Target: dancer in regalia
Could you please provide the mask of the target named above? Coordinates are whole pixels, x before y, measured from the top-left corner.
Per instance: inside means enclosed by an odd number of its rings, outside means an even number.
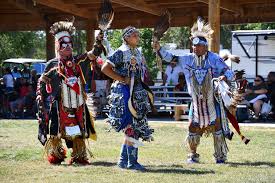
[[[125,135],[124,143],[122,144],[120,158],[118,164],[119,168],[125,168],[144,171],[146,169],[137,162],[138,158],[138,147],[141,143],[137,140],[140,138],[145,141],[151,141],[153,130],[149,127],[146,115],[151,109],[153,101],[152,93],[148,87],[143,83],[142,78],[144,70],[144,65],[142,54],[137,48],[139,41],[139,31],[134,27],[130,26],[124,29],[122,37],[123,37],[123,44],[108,58],[106,63],[102,66],[102,72],[114,80],[114,81],[111,87],[111,93],[109,97],[110,109],[108,116],[108,123],[118,132],[122,130]]]
[[[193,26],[191,30],[191,36],[190,38],[192,42],[193,53],[178,57],[178,62],[181,66],[185,75],[189,93],[192,98],[192,103],[190,108],[188,133],[186,141],[189,151],[187,162],[191,163],[195,163],[199,162],[199,155],[197,152],[197,148],[200,142],[200,138],[205,132],[206,135],[212,133],[214,138],[214,157],[217,163],[222,163],[226,162],[228,149],[225,139],[225,137],[231,139],[233,134],[228,127],[228,123],[223,120],[226,120],[222,102],[217,100],[220,98],[214,96],[214,90],[212,80],[214,78],[218,78],[226,81],[231,80],[234,74],[233,73],[218,55],[208,50],[208,44],[213,32],[209,24],[205,24],[205,22],[199,18],[197,22]],[[156,41],[153,45],[154,48],[162,59],[169,62],[175,56],[168,52]]]
[[[61,139],[65,139],[67,147],[72,149],[70,164],[74,163],[83,164],[89,164],[88,156],[85,142],[84,140],[89,137],[95,140],[96,136],[93,119],[90,115],[85,103],[86,97],[84,89],[85,80],[83,76],[81,68],[79,64],[82,61],[86,61],[88,67],[91,61],[95,60],[102,50],[99,45],[94,46],[93,50],[78,56],[73,56],[72,51],[73,47],[72,36],[75,31],[75,27],[73,26],[73,22],[65,21],[61,21],[53,24],[50,31],[55,38],[55,45],[56,57],[48,62],[45,71],[40,78],[38,83],[37,92],[38,117],[39,123],[39,129],[38,138],[45,147],[45,153],[49,162],[52,164],[60,164],[66,157],[66,151],[62,143]],[[101,38],[99,35],[97,39]]]

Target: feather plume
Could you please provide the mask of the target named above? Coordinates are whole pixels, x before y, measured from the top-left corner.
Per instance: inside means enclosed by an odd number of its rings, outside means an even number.
[[[202,30],[204,23],[202,19],[200,18],[202,17],[198,17],[197,22],[198,27],[198,31],[202,31]]]
[[[211,40],[211,37],[213,33],[214,32],[209,24],[204,22],[204,20],[200,17],[198,17],[197,22],[196,21],[191,29],[191,38],[194,37],[203,37],[207,39],[209,40],[207,41]]]
[[[74,16],[72,20],[73,21],[63,21],[55,22],[50,28],[50,33],[54,35],[60,32],[65,31],[69,33],[71,35],[73,35],[75,33],[76,29],[73,25],[74,21]]]
[[[111,0],[104,0],[101,2],[101,6],[98,14],[98,19],[99,29],[103,31],[105,31],[110,27],[114,17],[114,11],[112,7],[112,5],[110,1]]]
[[[160,40],[161,36],[162,38],[164,34],[168,29],[170,27],[171,15],[167,10],[159,19],[155,25],[153,35],[154,39],[159,40]]]

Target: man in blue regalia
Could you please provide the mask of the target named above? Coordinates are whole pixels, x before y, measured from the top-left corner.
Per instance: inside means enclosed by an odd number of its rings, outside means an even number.
[[[187,162],[190,163],[195,163],[199,162],[199,155],[197,152],[197,147],[200,142],[200,137],[204,134],[208,135],[208,134],[212,133],[214,138],[214,157],[217,163],[222,163],[226,162],[228,149],[226,144],[225,137],[231,140],[233,133],[229,130],[228,125],[223,108],[222,102],[218,100],[214,93],[212,78],[219,78],[219,80],[231,80],[233,76],[233,73],[218,55],[208,50],[208,43],[213,32],[209,24],[205,24],[203,20],[199,19],[193,26],[191,30],[191,36],[190,38],[192,42],[193,53],[178,57],[178,64],[182,67],[186,80],[188,91],[192,98],[192,103],[190,109],[188,134],[186,138],[186,144],[189,150]],[[158,53],[163,60],[170,62],[174,56],[166,51],[158,42],[154,42],[153,47]]]

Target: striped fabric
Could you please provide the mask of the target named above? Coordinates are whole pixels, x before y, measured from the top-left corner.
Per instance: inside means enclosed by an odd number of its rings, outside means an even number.
[[[63,106],[67,108],[73,108],[75,109],[84,104],[84,99],[82,87],[80,87],[80,93],[79,95],[73,90],[68,86],[64,80],[62,80],[61,86],[61,90],[63,98],[62,97]],[[78,85],[81,86],[82,86],[82,84],[80,78],[78,78]]]
[[[214,96],[213,89],[211,81],[212,77],[210,72],[207,73],[207,76],[203,83],[203,88],[204,92],[197,92],[202,90],[197,88],[200,87],[196,82],[195,78],[193,78],[191,83],[191,87],[193,91],[191,97],[192,95],[192,115],[190,116],[192,120],[192,123],[195,123],[202,128],[206,127],[212,123],[215,122],[217,116],[216,114]],[[206,93],[205,91],[206,87],[208,91]],[[191,77],[195,77],[194,75]]]

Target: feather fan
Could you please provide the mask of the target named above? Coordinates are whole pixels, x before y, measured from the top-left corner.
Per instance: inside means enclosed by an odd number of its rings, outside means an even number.
[[[171,15],[167,10],[159,19],[155,25],[153,35],[154,40],[158,40],[157,41],[161,39],[166,31],[167,31],[170,26]]]
[[[114,17],[114,11],[112,7],[111,1],[109,0],[102,0],[100,9],[98,15],[98,19],[99,29],[103,31],[105,31],[110,27]]]

